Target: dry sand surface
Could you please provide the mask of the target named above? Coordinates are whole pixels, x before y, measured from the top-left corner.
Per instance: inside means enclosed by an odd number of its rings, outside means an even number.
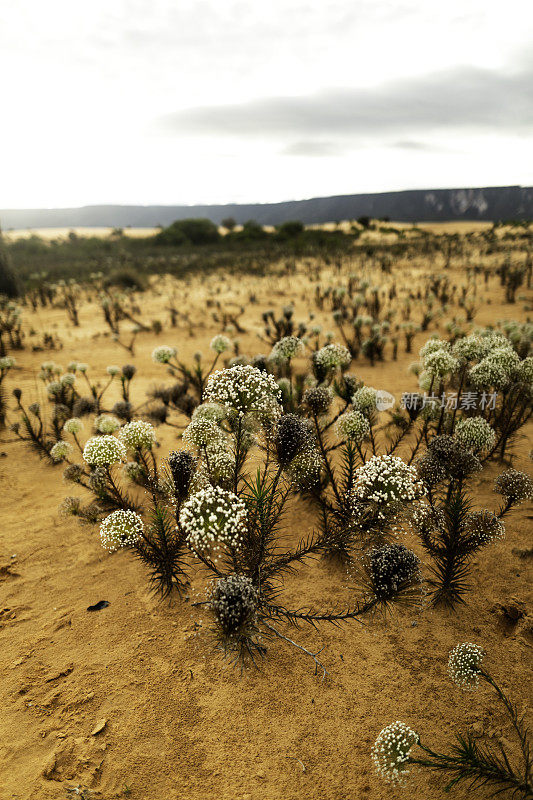
[[[380,728],[397,719],[408,723],[437,748],[445,746],[454,730],[472,726],[490,741],[505,735],[504,717],[486,689],[464,696],[446,675],[447,652],[458,642],[473,641],[486,648],[489,668],[525,712],[529,709],[533,623],[530,560],[522,556],[531,543],[531,506],[523,506],[508,520],[506,538],[481,552],[474,565],[474,590],[456,614],[433,610],[400,611],[392,619],[296,631],[292,637],[320,653],[331,675],[324,681],[314,674],[312,662],[280,641],[273,642],[261,670],[239,674],[214,651],[205,614],[190,605],[204,590],[205,580],[199,572],[192,581],[189,602],[161,603],[149,590],[144,567],[124,551],[109,556],[100,546],[98,531],[58,515],[58,505],[73,488],[62,483],[61,467],[51,467],[4,433],[0,463],[1,522],[0,555],[0,800],[58,800],[76,796],[107,799],[131,796],[135,800],[379,800],[399,796],[414,800],[443,797],[444,779],[427,773],[415,774],[407,790],[392,790],[374,775],[369,751]],[[258,338],[262,310],[294,301],[296,320],[308,319],[313,294],[302,276],[273,279],[233,279],[223,284],[216,276],[177,285],[180,308],[187,308],[196,324],[193,338],[185,325],[171,330],[164,309],[165,281],[158,282],[162,295],[150,293],[142,299],[143,317],[163,320],[163,334],[140,334],[134,359],[111,340],[98,307],[87,302],[81,308],[79,329],[70,327],[64,310],[24,311],[26,329],[55,331],[64,345],[62,351],[32,352],[28,347],[16,354],[20,368],[8,376],[8,387],[21,386],[26,404],[44,394],[36,376],[41,362],[52,359],[66,366],[71,359],[88,362],[102,376],[108,364],[134,363],[139,370],[132,387],[135,402],[141,403],[150,384],[167,381],[164,368],[151,362],[150,354],[156,344],[175,344],[186,361],[199,349],[207,353],[211,337],[220,329],[206,312],[205,297],[220,288],[219,299],[246,303],[240,351],[250,354],[269,350]],[[350,583],[338,568],[310,560],[286,585],[286,602],[296,607],[315,600],[323,606],[350,605]],[[412,354],[371,367],[360,359],[351,370],[371,385],[398,393],[415,389],[415,377],[406,371],[427,335],[418,334]],[[493,280],[489,294],[494,302],[481,308],[475,323],[482,324],[523,314],[520,306],[501,305],[501,290]],[[291,541],[311,532],[314,519],[302,502],[286,520]],[[491,465],[476,483],[476,501],[492,508],[498,503],[490,488],[499,468]],[[518,446],[515,467],[530,470],[531,425]],[[516,623],[506,620],[499,606],[522,602],[528,614]],[[174,428],[158,429],[162,456],[178,444]],[[100,600],[109,600],[109,607],[92,614],[85,609]],[[472,797],[467,788],[457,788],[454,798]],[[251,289],[258,295],[258,305],[246,302]],[[333,329],[330,313],[324,316],[326,330]]]

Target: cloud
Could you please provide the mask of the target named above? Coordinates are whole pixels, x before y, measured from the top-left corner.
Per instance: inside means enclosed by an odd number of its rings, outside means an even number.
[[[391,145],[393,148],[414,151],[428,151],[435,149],[426,143],[412,140],[401,140],[395,142]]]
[[[333,89],[299,97],[267,97],[240,104],[197,107],[162,116],[157,123],[159,130],[175,135],[220,136],[243,138],[293,138],[295,150],[322,137],[333,138],[344,137],[361,138],[386,134],[406,135],[408,141],[412,132],[463,130],[522,133],[533,129],[533,64],[526,62],[513,72],[503,72],[466,66],[458,67],[427,75],[385,83],[376,89]]]
[[[304,141],[295,142],[290,144],[281,151],[281,155],[311,157],[328,157],[341,155],[343,148],[334,142],[324,141]]]

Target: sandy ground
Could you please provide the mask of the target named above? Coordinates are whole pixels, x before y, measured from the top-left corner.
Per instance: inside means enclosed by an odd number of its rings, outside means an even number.
[[[474,726],[487,741],[513,737],[504,726],[504,717],[487,689],[466,696],[453,686],[446,675],[447,652],[459,641],[475,641],[488,650],[487,665],[524,711],[529,710],[533,626],[530,561],[519,554],[531,544],[531,505],[508,519],[506,539],[479,553],[473,572],[474,590],[467,605],[454,613],[431,610],[399,612],[393,619],[296,631],[289,635],[309,648],[318,650],[331,675],[324,682],[314,673],[311,661],[275,641],[261,670],[243,674],[225,665],[213,647],[207,621],[191,603],[206,584],[200,572],[193,578],[189,602],[163,603],[149,593],[144,568],[125,551],[109,556],[100,546],[97,528],[83,527],[58,515],[58,504],[73,489],[62,482],[61,467],[50,467],[4,433],[0,463],[1,520],[0,531],[0,800],[57,800],[76,796],[107,799],[131,796],[135,800],[384,800],[395,796],[421,800],[443,797],[444,780],[426,773],[415,774],[407,790],[391,790],[374,775],[369,750],[380,728],[399,718],[415,728],[426,742],[443,748],[454,730]],[[186,361],[199,349],[207,353],[211,336],[220,330],[206,311],[206,296],[244,301],[252,289],[261,302],[248,305],[242,321],[248,333],[239,336],[242,353],[269,352],[257,338],[261,310],[295,300],[295,319],[307,319],[312,293],[303,277],[225,283],[216,278],[177,287],[179,301],[196,323],[194,339],[184,326],[170,331],[163,310],[166,283],[143,300],[143,318],[159,317],[166,325],[162,335],[140,334],[134,359],[107,336],[101,313],[88,303],[81,308],[79,329],[71,328],[62,309],[25,313],[25,328],[54,331],[63,343],[62,351],[16,353],[20,369],[8,377],[8,387],[21,386],[26,403],[38,397],[37,369],[44,360],[87,361],[98,375],[110,364],[134,363],[138,368],[133,393],[135,402],[143,402],[149,384],[167,381],[163,368],[151,362],[150,355],[155,344],[175,344]],[[299,607],[304,597],[323,606],[348,605],[353,594],[343,572],[319,562],[309,562],[286,584],[285,602]],[[363,361],[352,364],[352,371],[375,387],[399,392],[416,388],[407,366],[416,356],[402,353],[398,361],[371,367]],[[501,291],[494,280],[475,322],[480,324],[521,314],[520,306],[499,305]],[[288,518],[288,535],[294,539],[311,531],[313,522],[308,508],[299,506]],[[476,484],[476,502],[491,507],[498,505],[490,487],[499,467],[490,466]],[[498,606],[512,601],[524,604],[528,615],[515,624],[507,623]],[[531,446],[531,427],[518,446],[517,468],[529,469],[526,456]],[[174,429],[158,429],[162,456],[178,443]],[[104,598],[111,605],[99,612],[89,613],[86,607]],[[467,788],[455,790],[456,798],[472,797]],[[415,341],[414,354],[427,337],[420,333]],[[329,314],[325,329],[334,328]]]

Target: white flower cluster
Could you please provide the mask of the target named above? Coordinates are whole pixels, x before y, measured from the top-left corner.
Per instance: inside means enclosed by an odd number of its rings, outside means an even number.
[[[348,411],[340,416],[335,426],[336,434],[342,439],[350,440],[356,444],[360,444],[370,433],[370,426],[367,418],[359,411]]]
[[[499,475],[495,482],[494,490],[509,500],[515,502],[520,502],[533,499],[533,480],[525,473],[511,468]]]
[[[474,690],[479,686],[479,675],[481,663],[485,654],[483,649],[477,645],[469,643],[462,643],[454,647],[449,654],[448,667],[448,672],[453,682],[465,691]]]
[[[226,416],[226,409],[218,403],[205,402],[196,407],[191,418],[194,420],[200,419],[200,418],[209,420],[217,423],[222,421]]]
[[[54,462],[61,462],[71,453],[73,449],[71,444],[65,441],[61,440],[54,444],[50,451],[50,456]]]
[[[469,380],[474,386],[485,389],[490,388],[501,389],[505,387],[513,380],[520,377],[521,362],[510,341],[500,334],[493,334],[482,338],[485,348],[483,358],[469,370]]]
[[[405,463],[400,457],[391,455],[375,455],[355,471],[355,481],[352,493],[356,499],[382,504],[408,503],[421,497],[425,492],[423,483],[417,479],[417,473],[415,468]]]
[[[455,431],[455,435],[460,444],[475,454],[490,451],[494,445],[496,440],[496,435],[494,430],[486,421],[483,417],[478,416],[476,417],[464,418],[458,421]]]
[[[83,428],[83,423],[81,419],[77,417],[73,417],[65,422],[63,429],[66,433],[74,435],[78,434]]]
[[[323,460],[319,451],[314,448],[309,448],[297,454],[291,461],[287,471],[288,476],[292,483],[300,490],[304,490],[309,489],[316,485],[320,477],[320,473],[323,465]]]
[[[47,388],[47,392],[50,397],[60,394],[63,387],[59,381],[53,381],[48,384]]]
[[[173,347],[165,345],[162,345],[155,348],[152,353],[152,360],[156,363],[165,364],[169,363],[171,359],[177,355],[177,349]]]
[[[119,374],[121,370],[119,369],[121,368],[116,365],[111,365],[107,366],[106,371],[110,377],[114,377],[118,375]]]
[[[345,368],[351,363],[352,357],[349,351],[344,345],[340,345],[335,343],[324,345],[316,354],[316,360],[319,365],[326,370],[341,369]]]
[[[304,343],[298,337],[292,336],[287,336],[275,343],[270,354],[269,358],[272,362],[280,364],[289,361],[293,358],[302,354],[304,350]]]
[[[110,435],[104,435],[90,438],[85,445],[83,452],[83,458],[90,466],[106,466],[126,460],[126,450],[123,444],[117,439]]]
[[[406,779],[410,772],[406,767],[412,747],[419,742],[419,736],[412,728],[400,721],[396,721],[385,728],[380,732],[372,749],[372,760],[377,773],[381,778],[390,783],[395,783],[401,786],[405,785]]]
[[[16,358],[9,356],[5,356],[0,359],[0,370],[4,371],[10,369],[16,365]]]
[[[121,426],[120,420],[116,417],[110,414],[99,414],[94,421],[94,427],[97,432],[104,434],[111,434],[117,431]]]
[[[205,394],[205,399],[209,402],[218,403],[242,415],[251,413],[267,417],[278,416],[281,411],[279,404],[280,390],[273,376],[265,373],[258,368],[247,365],[237,365],[227,369],[217,371],[210,376],[207,383]]]
[[[123,547],[132,546],[141,539],[144,528],[142,519],[137,513],[131,510],[125,510],[121,509],[113,512],[102,521],[100,528],[101,545],[110,552],[115,551]]]
[[[459,362],[451,353],[448,349],[435,349],[424,357],[424,372],[433,377],[441,379],[454,372],[459,368]]]
[[[181,525],[186,533],[188,542],[191,547],[200,551],[213,550],[216,557],[218,551],[225,545],[238,548],[246,528],[247,511],[244,502],[237,497],[233,492],[225,490],[219,487],[207,486],[190,497],[182,507],[179,520]]]
[[[220,354],[230,349],[232,345],[231,340],[226,336],[222,334],[218,334],[211,340],[210,345],[211,348],[215,353]]]
[[[486,345],[483,339],[475,334],[458,339],[454,344],[452,348],[453,355],[462,363],[473,361],[477,361],[483,358],[486,354]]]
[[[183,433],[183,440],[187,445],[191,445],[200,450],[209,445],[220,445],[226,441],[227,437],[225,433],[216,423],[213,419],[208,416],[199,416],[194,414],[189,424]]]
[[[476,540],[480,546],[491,543],[496,540],[504,539],[505,533],[505,525],[492,511],[486,510],[481,510],[470,513],[467,518],[465,523],[470,533]]]
[[[368,416],[371,411],[376,409],[377,391],[375,388],[368,386],[363,386],[355,392],[352,398],[352,406],[357,411]]]
[[[140,420],[135,420],[124,425],[120,430],[118,435],[120,440],[128,450],[150,450],[156,443],[156,436],[154,427],[150,423]]]
[[[60,376],[59,381],[62,387],[73,386],[75,382],[76,378],[75,374],[68,372]]]

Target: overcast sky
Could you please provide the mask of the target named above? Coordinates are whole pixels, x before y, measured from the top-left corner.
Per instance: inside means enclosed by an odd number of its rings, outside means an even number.
[[[0,70],[2,98],[0,116],[0,208],[73,206],[97,203],[165,204],[264,201],[401,189],[520,184],[533,186],[533,2],[527,0],[264,0],[5,0],[0,5]]]

